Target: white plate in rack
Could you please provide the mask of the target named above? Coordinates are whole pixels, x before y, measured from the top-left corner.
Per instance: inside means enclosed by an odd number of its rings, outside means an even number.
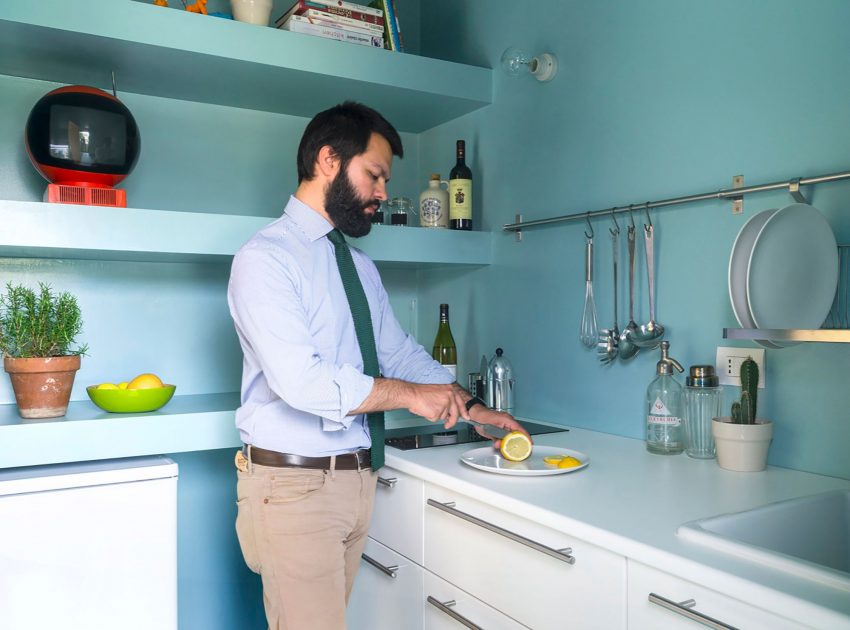
[[[828,222],[817,209],[807,204],[796,203],[785,207],[771,215],[764,224],[754,242],[748,265],[747,278],[747,299],[752,320],[757,328],[786,329],[819,329],[829,313],[834,300],[838,279],[838,256],[836,239]]]
[[[523,462],[512,462],[503,458],[492,446],[488,446],[472,449],[463,453],[460,458],[463,463],[475,468],[488,472],[499,474],[521,476],[542,476],[564,474],[583,469],[589,464],[589,457],[583,453],[570,449],[535,445],[531,456]],[[543,457],[558,456],[572,456],[579,460],[581,465],[570,468],[560,468],[543,462]]]

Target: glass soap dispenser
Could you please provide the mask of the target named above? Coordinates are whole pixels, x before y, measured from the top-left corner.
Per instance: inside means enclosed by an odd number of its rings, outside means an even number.
[[[679,362],[669,356],[669,341],[661,341],[661,358],[656,365],[656,377],[648,386],[646,396],[646,429],[646,446],[648,451],[655,454],[680,454],[684,449],[684,439],[682,423],[683,407],[683,386],[674,378],[674,368],[681,373],[684,369]]]

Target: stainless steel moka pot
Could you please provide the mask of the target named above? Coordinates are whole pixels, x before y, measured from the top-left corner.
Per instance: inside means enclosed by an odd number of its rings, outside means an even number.
[[[495,410],[512,413],[514,405],[514,390],[515,382],[511,365],[507,358],[503,356],[503,349],[498,347],[495,354],[488,364],[486,379],[486,402],[489,407]]]

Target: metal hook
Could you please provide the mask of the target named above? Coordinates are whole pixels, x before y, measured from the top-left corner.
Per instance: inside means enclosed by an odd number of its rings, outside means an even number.
[[[611,217],[614,223],[615,227],[614,229],[609,228],[609,232],[611,233],[612,237],[617,237],[620,233],[620,227],[617,221],[615,212],[617,208],[611,208]]]
[[[636,226],[634,221],[633,212],[633,204],[630,204],[628,208],[630,221],[631,224],[628,231],[632,231],[632,232],[636,230]]]
[[[645,212],[647,218],[648,226],[644,226],[651,228],[653,224],[652,223],[649,211],[650,203],[651,202],[646,202],[644,205]]]
[[[588,240],[592,241],[592,240],[594,236],[594,231],[592,225],[590,221],[590,212],[587,212],[585,219],[590,230],[590,234],[587,233],[587,231],[584,232],[586,237]]]

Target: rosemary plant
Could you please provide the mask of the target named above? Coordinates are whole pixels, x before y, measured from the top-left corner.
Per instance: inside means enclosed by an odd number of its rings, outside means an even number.
[[[56,294],[49,285],[40,282],[38,291],[22,285],[13,285],[10,281],[6,286],[5,294],[0,295],[0,351],[5,356],[15,358],[50,357],[79,354],[86,355],[87,345],[76,345],[76,338],[82,330],[82,317],[76,298],[68,292]]]

